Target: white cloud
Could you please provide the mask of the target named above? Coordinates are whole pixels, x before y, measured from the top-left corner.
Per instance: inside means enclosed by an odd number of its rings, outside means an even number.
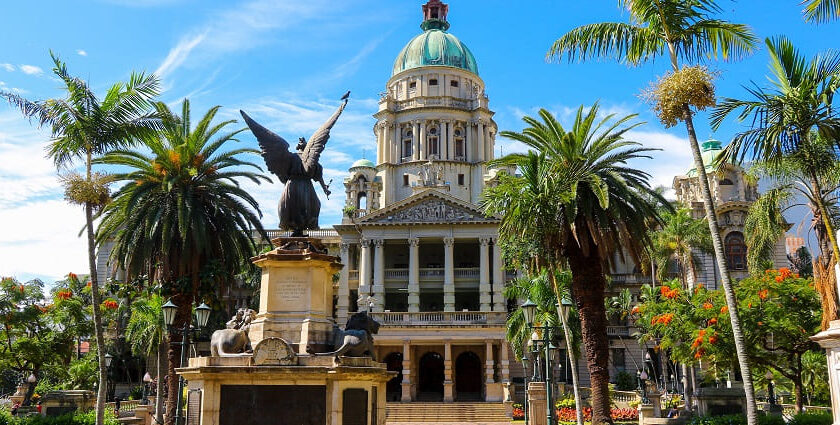
[[[336,4],[322,0],[312,0],[305,2],[279,2],[275,0],[253,0],[229,10],[217,13],[210,17],[205,24],[189,30],[169,52],[159,67],[157,73],[163,76],[170,74],[187,63],[188,59],[195,56],[201,57],[203,62],[231,52],[249,50],[272,39],[266,34],[271,31],[307,25],[309,19],[322,17],[323,12],[336,8]]]
[[[15,71],[15,69],[14,65],[7,63],[0,63],[0,68],[2,68],[9,72],[11,72]]]
[[[81,56],[86,56],[89,54],[84,50],[80,49],[76,51],[77,54]]]
[[[26,74],[33,75],[39,75],[43,73],[43,69],[37,66],[22,64],[24,65],[19,65],[19,69]]]
[[[186,60],[190,53],[206,36],[206,32],[182,38],[174,48],[172,48],[164,60],[155,72],[161,79],[166,76],[171,72],[178,68]]]

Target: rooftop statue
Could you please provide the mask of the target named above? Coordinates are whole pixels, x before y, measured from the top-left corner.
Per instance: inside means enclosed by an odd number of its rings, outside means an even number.
[[[334,114],[311,136],[308,142],[301,136],[296,147],[297,153],[289,152],[290,144],[284,139],[251,119],[244,111],[240,111],[245,121],[257,139],[262,150],[262,155],[269,171],[276,175],[285,186],[279,202],[278,211],[281,229],[292,230],[292,237],[303,237],[305,231],[318,229],[318,218],[320,210],[320,202],[314,188],[312,180],[318,181],[328,198],[330,186],[323,181],[323,169],[318,160],[329,138],[330,131],[347,104],[350,92],[341,97],[342,103]]]

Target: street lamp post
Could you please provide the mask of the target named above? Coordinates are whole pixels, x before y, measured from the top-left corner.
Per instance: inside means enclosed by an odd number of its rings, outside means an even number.
[[[573,392],[575,403],[576,419],[577,425],[583,425],[582,401],[580,397],[578,380],[576,367],[578,366],[571,353],[572,348],[571,339],[572,335],[568,325],[568,319],[573,303],[571,299],[564,295],[559,304],[558,308],[563,329],[566,346],[566,355],[571,369]]]
[[[523,380],[525,388],[525,402],[523,406],[524,418],[525,424],[529,423],[528,422],[528,413],[529,409],[528,404],[529,401],[528,396],[529,395],[528,390],[528,372],[527,365],[528,363],[527,350],[523,350],[522,362],[524,374]]]
[[[776,398],[774,392],[773,377],[773,373],[768,370],[765,376],[768,382],[768,404],[772,405],[776,405]]]
[[[192,330],[196,332],[207,325],[211,310],[204,302],[201,305],[195,308],[196,323],[196,327],[192,329],[192,315],[190,315],[181,330],[182,341],[180,343],[181,351],[180,366],[185,367],[187,352],[189,348],[188,333]],[[162,306],[165,324],[166,324],[170,333],[174,330],[173,326],[178,306],[173,303],[171,299]],[[179,375],[175,421],[176,425],[182,425],[184,421],[181,408],[183,400],[184,377]],[[180,344],[171,342],[171,344]]]
[[[109,387],[110,371],[114,357],[110,353],[106,353],[104,357],[105,361],[106,371],[107,369],[106,379],[104,383],[105,387],[105,393],[106,391],[105,397],[107,401],[109,389]]]
[[[547,403],[546,412],[547,424],[554,424],[553,416],[553,397],[551,373],[552,355],[551,349],[557,349],[551,342],[551,331],[554,327],[534,325],[534,321],[537,305],[529,299],[521,306],[528,327],[533,330],[531,341],[533,344],[534,353],[539,353],[541,347],[542,348],[544,365],[544,379],[546,386]],[[544,337],[539,339],[538,331],[542,331]],[[538,358],[538,354],[534,356]]]
[[[144,374],[143,379],[143,395],[141,404],[145,405],[148,404],[148,398],[147,400],[149,386],[152,380],[152,378],[149,372],[148,371]]]
[[[647,380],[649,377],[645,369],[638,372],[640,392],[641,390],[641,400],[642,404],[649,404],[650,402],[647,396]]]

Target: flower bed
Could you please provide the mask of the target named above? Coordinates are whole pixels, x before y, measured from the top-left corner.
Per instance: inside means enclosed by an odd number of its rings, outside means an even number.
[[[636,421],[638,420],[638,410],[633,408],[613,408],[611,411],[612,420],[617,422]],[[559,422],[576,422],[576,412],[574,408],[565,407],[555,410]],[[584,407],[582,413],[583,413],[584,421],[591,421],[592,413],[591,407]]]

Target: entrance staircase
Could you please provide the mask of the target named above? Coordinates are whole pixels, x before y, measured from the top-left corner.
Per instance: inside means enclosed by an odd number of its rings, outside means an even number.
[[[455,423],[465,425],[469,424],[480,425],[510,425],[510,420],[505,413],[504,403],[472,402],[456,402],[452,403],[432,402],[416,402],[404,403],[392,402],[387,404],[386,409],[387,413],[386,420],[386,425],[428,424]]]

